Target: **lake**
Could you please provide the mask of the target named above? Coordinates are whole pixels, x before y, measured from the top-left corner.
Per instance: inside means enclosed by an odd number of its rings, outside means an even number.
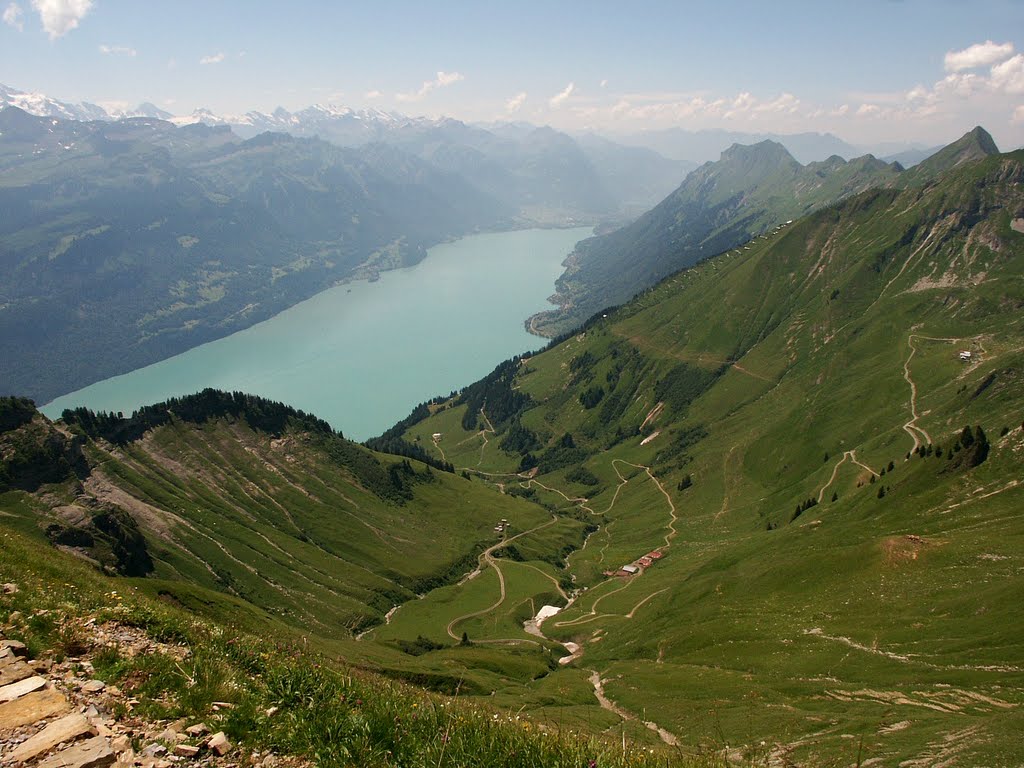
[[[545,341],[524,331],[525,318],[550,306],[546,301],[562,269],[561,262],[578,241],[592,234],[590,227],[570,229],[536,229],[474,235],[429,249],[427,257],[416,266],[382,273],[379,280],[354,282],[331,288],[257,325],[168,359],[65,395],[40,408],[49,418],[57,418],[63,409],[80,406],[127,414],[140,406],[211,387],[255,394],[283,402],[319,416],[354,440],[375,436],[406,416],[417,403],[467,385],[491,371],[499,362],[521,352],[542,347]]]

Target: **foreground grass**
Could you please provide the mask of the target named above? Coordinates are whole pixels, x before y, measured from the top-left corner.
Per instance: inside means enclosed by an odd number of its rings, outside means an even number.
[[[281,628],[273,641],[203,621],[173,606],[155,600],[123,580],[107,579],[83,564],[5,527],[0,535],[0,581],[17,583],[17,593],[0,596],[0,618],[7,636],[24,641],[33,656],[90,656],[97,675],[139,701],[132,716],[153,720],[180,718],[200,719],[225,732],[243,748],[299,757],[324,766],[481,766],[538,767],[717,765],[715,755],[693,757],[674,752],[612,744],[587,734],[543,728],[518,715],[435,695],[346,666],[312,651],[301,638]],[[138,628],[176,652],[131,656],[116,648],[90,648],[90,628],[109,624]]]

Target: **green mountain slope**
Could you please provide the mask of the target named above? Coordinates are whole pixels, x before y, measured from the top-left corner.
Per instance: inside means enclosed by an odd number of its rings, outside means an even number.
[[[1022,762],[1024,624],[1020,615],[1024,439],[1024,192],[1024,151],[960,163],[921,186],[868,190],[676,274],[540,354],[509,361],[455,395],[425,404],[373,445],[433,458],[436,468],[352,445],[311,417],[259,399],[209,392],[145,410],[129,419],[77,412],[55,427],[14,399],[0,407],[4,526],[42,536],[118,572],[149,575],[132,583],[203,613],[306,630],[333,655],[566,728],[780,764],[1016,765]],[[545,606],[561,609],[540,622],[530,620]]]
[[[345,278],[370,274],[423,259],[425,248],[448,237],[501,222],[511,210],[463,180],[389,146],[373,145],[354,151],[318,141],[268,133],[243,142],[227,130],[198,126],[178,127],[156,120],[138,119],[109,123],[84,123],[38,118],[10,107],[0,112],[0,264],[5,279],[0,289],[0,355],[8,362],[0,373],[0,390],[46,400],[97,380],[134,369],[253,324]]]
[[[114,573],[187,583],[236,596],[299,628],[328,637],[343,637],[381,620],[392,606],[458,577],[472,568],[480,550],[497,539],[493,528],[503,517],[524,529],[545,522],[550,516],[538,506],[498,495],[438,468],[377,455],[334,434],[323,422],[261,399],[210,392],[149,408],[133,419],[98,417],[85,410],[67,413],[64,422],[55,426],[38,413],[0,435],[5,457],[1,478],[9,488],[43,492],[23,498],[22,528],[44,534],[55,544],[77,552]]]
[[[1024,548],[1020,470],[1024,447],[1024,237],[1017,222],[1024,210],[1024,152],[960,164],[924,188],[867,191],[670,278],[543,353],[501,369],[405,429],[405,437],[513,492],[576,511],[599,526],[563,571],[580,590],[541,626],[546,639],[578,644],[582,651],[545,686],[527,686],[517,699],[543,711],[559,678],[568,691],[591,677],[624,712],[653,722],[674,738],[740,748],[766,742],[779,762],[945,761],[954,766],[1019,764],[1024,683],[1019,564]],[[499,559],[505,592],[514,593],[522,576]],[[482,629],[508,610],[502,602],[472,618]],[[638,566],[638,575],[615,573],[627,563]]]
[[[678,189],[648,213],[620,230],[581,242],[568,260],[554,299],[561,309],[541,313],[531,319],[531,328],[551,336],[571,329],[600,309],[621,303],[678,269],[744,243],[788,221],[872,187],[920,185],[963,162],[972,162],[997,151],[990,135],[979,127],[909,172],[866,155],[848,162],[837,156],[802,167],[781,145],[768,140],[749,147],[734,145],[716,163],[707,163],[689,175]]]

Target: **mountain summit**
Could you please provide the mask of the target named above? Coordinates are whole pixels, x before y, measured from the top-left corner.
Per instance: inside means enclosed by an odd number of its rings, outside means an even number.
[[[936,177],[955,167],[968,162],[974,162],[999,153],[998,147],[990,134],[982,126],[977,126],[959,139],[940,150],[914,167],[908,178],[912,180],[922,180]]]

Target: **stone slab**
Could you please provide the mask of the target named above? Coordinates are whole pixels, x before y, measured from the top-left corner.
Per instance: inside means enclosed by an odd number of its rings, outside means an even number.
[[[0,686],[4,686],[31,677],[35,674],[34,670],[22,660],[15,657],[15,659],[7,664],[0,664]]]
[[[16,700],[0,704],[0,732],[31,724],[66,712],[72,707],[63,694],[55,689],[49,688],[27,694]]]
[[[25,679],[0,687],[0,703],[12,701],[24,695],[38,690],[46,686],[47,680],[42,677],[36,676]]]
[[[28,739],[11,752],[6,758],[15,762],[23,762],[37,757],[49,751],[63,742],[69,742],[87,734],[94,735],[94,728],[85,717],[78,713],[72,713],[50,723],[41,731]]]
[[[104,737],[97,736],[77,744],[53,755],[37,764],[37,768],[104,768],[114,763],[116,757],[113,750]]]

